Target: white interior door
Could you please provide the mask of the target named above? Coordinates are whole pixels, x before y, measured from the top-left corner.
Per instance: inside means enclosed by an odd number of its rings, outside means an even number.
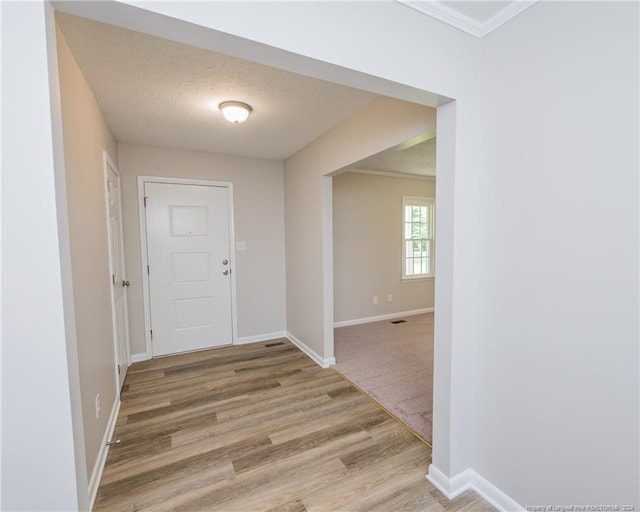
[[[163,183],[145,183],[145,193],[150,306],[153,356],[163,355],[232,344],[232,307],[231,294],[229,189],[225,187]]]
[[[125,277],[123,231],[122,225],[120,179],[119,172],[105,154],[104,161],[105,165],[106,195],[108,219],[108,239],[111,273],[112,297],[112,314],[118,390],[122,387],[126,374],[129,361],[129,346],[127,306],[127,288],[129,284]]]

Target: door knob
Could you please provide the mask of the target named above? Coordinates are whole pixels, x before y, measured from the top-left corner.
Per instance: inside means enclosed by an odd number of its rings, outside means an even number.
[[[130,285],[130,281],[126,280],[123,280],[122,282],[122,286],[125,287],[131,286]]]
[[[221,273],[226,276],[227,275],[229,274],[229,270],[226,269]]]
[[[226,259],[225,258],[222,262],[223,265],[227,265],[228,264],[228,260]]]

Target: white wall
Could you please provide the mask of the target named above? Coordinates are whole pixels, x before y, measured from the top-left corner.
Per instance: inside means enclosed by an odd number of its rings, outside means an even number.
[[[112,160],[117,163],[116,142],[105,121],[95,98],[61,32],[57,29],[58,54],[64,145],[64,154],[71,254],[72,274],[76,325],[87,471],[89,475],[93,473],[112,410],[117,400],[115,372],[115,362],[110,293],[110,276],[104,182],[103,153],[105,149]],[[101,415],[96,419],[95,399],[99,393],[101,402]]]
[[[127,277],[130,281],[128,300],[132,355],[145,353],[144,319],[138,214],[137,175],[150,176],[203,179],[233,182],[235,235],[236,241],[246,241],[247,251],[236,251],[236,262],[238,335],[240,339],[274,333],[281,333],[285,330],[284,243],[284,199],[282,162],[198,152],[141,146],[119,143],[118,148],[122,185],[124,231]]]
[[[86,510],[88,499],[73,310],[73,294],[69,269],[69,246],[61,136],[61,126],[53,12],[49,6],[34,2],[2,2],[0,6],[2,13],[2,256],[2,430],[1,449],[3,510]]]
[[[523,504],[637,504],[640,477],[638,473],[638,140],[638,70],[639,60],[638,3],[541,3],[537,4],[482,41],[480,160],[480,240],[478,253],[483,300],[477,302],[482,320],[474,353],[474,430],[477,440],[472,461],[474,468]]]
[[[403,261],[402,256],[403,230],[402,201],[403,196],[435,197],[435,180],[405,177],[396,177],[358,172],[346,172],[333,178],[334,313],[335,323],[434,307],[434,278],[402,280]],[[373,296],[378,297],[378,303],[373,305]],[[388,294],[392,294],[392,302],[388,302]]]

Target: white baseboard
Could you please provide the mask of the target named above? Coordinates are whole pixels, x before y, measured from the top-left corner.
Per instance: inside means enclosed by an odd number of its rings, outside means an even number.
[[[119,396],[117,396],[108,421],[94,468],[89,482],[88,493],[89,493],[90,505],[89,510],[93,509],[94,504],[101,478],[104,468],[109,448],[106,443],[110,441],[113,435],[121,403]]]
[[[502,512],[525,512],[526,509],[490,482],[470,468],[451,478],[447,477],[443,472],[431,464],[426,478],[451,501],[453,499],[463,492],[469,489],[473,490],[489,503]]]
[[[318,354],[297,338],[293,335],[287,331],[286,337],[295,345],[318,364],[320,366],[323,368],[327,368],[332,365],[336,362],[334,357],[330,358],[323,358]]]
[[[239,345],[259,342],[288,337],[286,331],[277,331],[279,332],[268,333],[257,335],[245,337],[237,338],[234,344]]]
[[[420,309],[401,312],[382,315],[372,317],[368,317],[350,320],[342,321],[334,323],[334,328],[365,324],[375,322],[389,320],[433,312],[434,312],[434,307]]]
[[[148,353],[142,353],[138,354],[131,354],[130,359],[131,359],[131,363],[134,363],[144,361],[151,359],[147,354]]]

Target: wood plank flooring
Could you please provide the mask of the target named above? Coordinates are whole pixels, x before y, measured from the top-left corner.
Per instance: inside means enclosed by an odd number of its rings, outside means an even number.
[[[470,491],[450,502],[425,479],[431,454],[430,449],[334,371],[322,369],[289,342],[284,339],[160,358],[132,365],[122,390],[122,403],[114,435],[121,443],[110,448],[94,508],[95,512],[138,511],[305,512],[364,511],[482,512],[495,510]]]

